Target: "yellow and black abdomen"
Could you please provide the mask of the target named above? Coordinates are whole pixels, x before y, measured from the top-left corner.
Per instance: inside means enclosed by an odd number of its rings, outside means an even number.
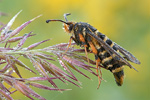
[[[89,48],[89,46],[92,50],[95,56],[95,59],[100,62],[103,66],[104,67],[109,70],[113,73],[117,84],[120,86],[123,84],[124,74],[123,70],[124,66],[123,65],[125,64],[118,60],[116,60],[116,56],[112,54],[112,55],[107,52],[107,50],[105,50],[95,38],[88,35],[89,32],[91,32],[96,35],[109,45],[111,47],[115,50],[118,51],[117,48],[116,48],[114,43],[106,36],[98,31],[96,30],[98,29],[96,29],[90,25],[89,24],[80,22],[75,24],[73,29],[74,33],[74,38],[76,39],[75,41],[77,45],[83,46]]]
[[[100,46],[96,46],[97,50],[98,50],[98,54],[96,55],[95,56],[95,57],[98,56],[99,60],[100,58],[100,63],[107,69],[111,71],[113,73],[117,84],[120,86],[123,84],[124,74],[124,73],[123,69],[125,64],[118,60],[116,60],[115,56],[116,58],[116,56],[107,52],[101,45],[93,40],[93,42],[95,45],[99,45]],[[115,45],[108,37],[101,33],[97,31],[95,34],[105,42],[111,47],[115,50],[118,51],[116,47],[115,46]]]

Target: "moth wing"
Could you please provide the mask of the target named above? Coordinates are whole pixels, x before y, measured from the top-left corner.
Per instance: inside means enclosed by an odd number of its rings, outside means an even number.
[[[134,63],[139,64],[140,64],[140,61],[136,58],[128,51],[126,50],[122,47],[115,43],[116,48],[120,51],[119,52],[123,54],[127,60],[128,60]]]
[[[114,54],[118,57],[114,57],[117,59],[115,60],[120,60],[121,61],[131,68],[135,69],[136,70],[127,60],[124,59],[126,58],[124,58],[112,48],[105,42],[100,38],[97,36],[91,31],[86,34],[88,34],[92,37],[96,39],[107,52],[112,56],[114,56],[111,54]],[[90,30],[90,29],[89,28],[89,30]]]

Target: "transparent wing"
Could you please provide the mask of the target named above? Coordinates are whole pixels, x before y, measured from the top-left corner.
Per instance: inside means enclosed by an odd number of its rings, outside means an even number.
[[[122,47],[115,43],[116,48],[120,51],[119,52],[123,54],[127,60],[128,60],[134,63],[139,64],[140,64],[140,61],[136,58],[128,51],[126,50]]]
[[[101,45],[110,55],[114,54],[118,57],[114,57],[117,58],[116,60],[122,61],[123,62],[128,66],[131,68],[135,69],[136,70],[129,62],[118,53],[105,42],[100,38],[98,37],[91,31],[91,32],[86,33],[88,34],[92,37],[96,39]],[[90,29],[89,28],[89,30],[90,30]],[[120,59],[118,59],[118,58],[119,58]]]

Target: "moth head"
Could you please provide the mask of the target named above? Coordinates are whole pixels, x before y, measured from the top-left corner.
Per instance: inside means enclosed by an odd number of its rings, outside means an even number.
[[[57,19],[54,19],[46,20],[46,23],[49,23],[51,21],[56,21],[64,23],[63,24],[63,28],[66,32],[71,33],[73,29],[74,23],[75,22],[70,22],[67,20],[67,16],[71,14],[69,13],[65,14],[64,15],[65,21]]]

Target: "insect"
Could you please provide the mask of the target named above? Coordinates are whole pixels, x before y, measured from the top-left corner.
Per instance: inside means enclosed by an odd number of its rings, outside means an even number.
[[[48,23],[52,21],[56,21],[61,22],[63,23],[64,29],[67,33],[71,33],[73,35],[70,37],[68,49],[71,44],[71,41],[74,40],[76,44],[82,46],[80,47],[84,47],[86,55],[87,55],[87,51],[90,47],[95,56],[96,64],[97,69],[96,70],[98,75],[99,83],[98,87],[99,87],[101,83],[101,79],[102,79],[98,73],[98,69],[99,70],[101,69],[97,66],[100,64],[105,68],[111,72],[113,73],[115,80],[118,86],[120,86],[123,84],[124,76],[124,72],[123,70],[125,65],[126,65],[136,70],[128,61],[138,64],[140,64],[140,61],[136,58],[129,52],[122,47],[117,44],[111,40],[105,35],[100,32],[95,28],[89,24],[88,23],[80,22],[72,22],[67,20],[67,16],[71,14],[68,13],[66,14],[64,14],[65,21],[57,19],[52,19],[45,21]]]

